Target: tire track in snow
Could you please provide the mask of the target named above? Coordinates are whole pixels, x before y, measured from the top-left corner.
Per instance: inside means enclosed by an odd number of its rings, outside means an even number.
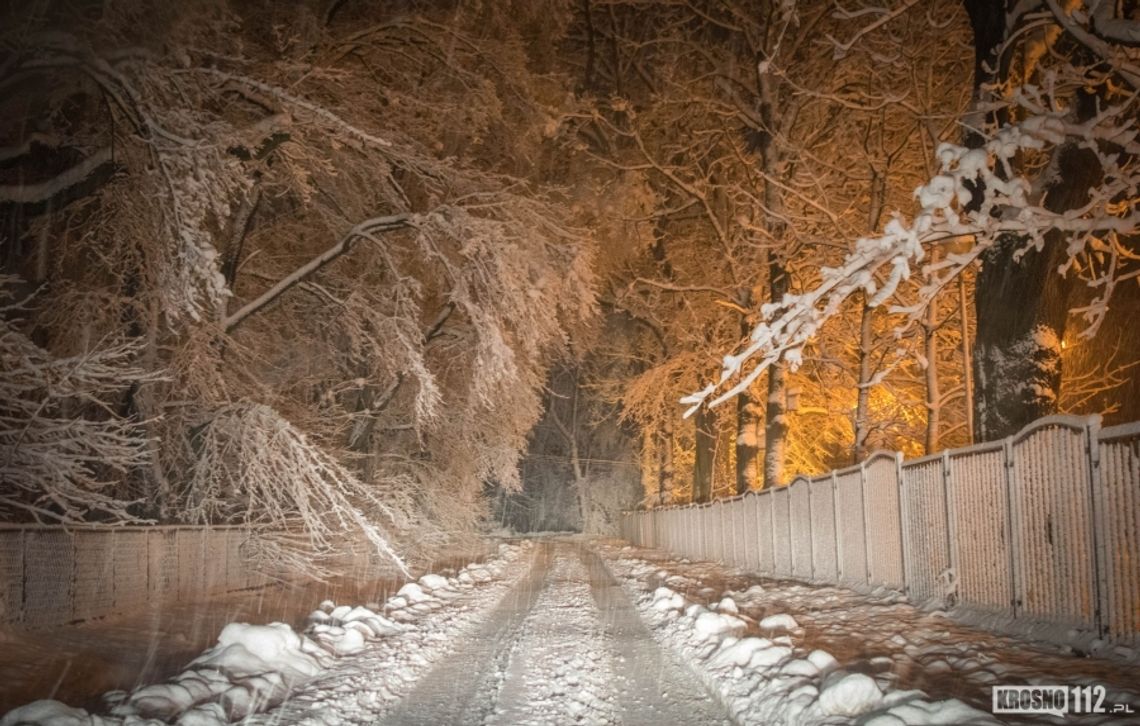
[[[453,653],[464,650],[464,644],[480,637],[487,627],[489,612],[497,613],[522,592],[532,590],[534,577],[541,579],[546,567],[539,563],[546,554],[544,550],[532,554],[528,544],[500,563],[492,563],[497,570],[509,568],[506,577],[478,587],[466,586],[462,596],[447,604],[437,603],[434,610],[406,632],[374,641],[367,650],[341,659],[336,666],[292,694],[290,700],[278,708],[247,720],[248,726],[277,726],[281,724],[320,724],[328,726],[386,723],[426,723],[430,721],[401,720],[395,715],[420,688],[422,682],[441,669],[434,665],[452,663]],[[444,719],[429,723],[459,723]]]
[[[569,556],[562,545],[542,590],[510,655],[504,685],[494,711],[485,723],[489,726],[511,726],[518,723],[533,726],[557,726],[574,723],[597,724],[620,724],[612,667],[614,658],[592,597],[589,573],[577,557]]]
[[[405,698],[376,723],[397,726],[438,726],[444,724],[482,724],[492,710],[506,674],[509,654],[523,624],[542,592],[553,551],[551,543],[543,541],[530,571],[512,590],[477,629],[465,635],[462,644],[422,678]]]
[[[345,726],[349,724],[535,726],[571,724],[694,725],[731,723],[722,704],[706,691],[696,676],[656,643],[633,605],[598,556],[576,542],[541,540],[528,568],[521,558],[510,566],[515,569],[505,580],[475,592],[434,614],[441,621],[379,642],[374,649],[351,658],[297,694],[293,702],[257,720],[264,725],[300,723]]]
[[[668,724],[684,725],[727,724],[733,723],[720,701],[710,695],[694,672],[657,643],[633,604],[597,554],[581,544],[577,552],[589,574],[591,593],[603,618],[605,636],[610,646],[620,653],[616,684],[622,694],[621,724]]]

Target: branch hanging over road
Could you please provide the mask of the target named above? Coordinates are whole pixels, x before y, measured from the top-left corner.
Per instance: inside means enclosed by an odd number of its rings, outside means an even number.
[[[292,272],[265,292],[230,315],[223,322],[223,328],[228,334],[249,317],[273,302],[284,293],[351,249],[352,244],[359,239],[373,239],[376,234],[413,226],[413,217],[409,214],[399,214],[369,219],[357,225],[335,244]]]

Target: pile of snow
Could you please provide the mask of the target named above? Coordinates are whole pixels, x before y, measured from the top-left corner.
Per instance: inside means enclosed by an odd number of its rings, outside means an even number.
[[[36,701],[9,712],[0,721],[0,726],[40,725],[45,726],[118,726],[147,722],[173,724],[177,726],[220,726],[278,706],[300,685],[327,671],[339,658],[363,652],[372,642],[413,629],[416,620],[471,591],[476,585],[500,578],[511,563],[531,547],[530,543],[500,546],[498,556],[487,562],[468,565],[453,578],[431,573],[406,584],[381,607],[348,606],[325,601],[309,616],[303,633],[282,622],[264,625],[231,622],[222,629],[216,644],[192,661],[183,672],[163,683],[142,686],[130,692],[111,692],[104,697],[112,706],[110,716],[98,716],[53,700]]]
[[[610,564],[634,596],[644,617],[664,644],[681,653],[711,690],[718,694],[738,724],[829,724],[856,720],[869,726],[901,726],[905,724],[999,724],[992,716],[955,699],[932,702],[920,691],[892,690],[888,682],[843,668],[832,655],[819,649],[806,652],[795,643],[805,633],[792,615],[773,612],[756,623],[740,611],[763,594],[763,588],[753,587],[743,593],[726,593],[712,610],[687,598],[666,584],[647,592],[640,589],[642,579],[651,583],[667,582],[672,576],[626,556]],[[745,635],[749,632],[760,632],[764,637]]]

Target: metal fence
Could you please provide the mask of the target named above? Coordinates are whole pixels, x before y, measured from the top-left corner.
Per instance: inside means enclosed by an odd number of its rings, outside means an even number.
[[[182,600],[264,585],[269,581],[248,564],[243,551],[250,532],[242,527],[72,527],[0,524],[0,627],[36,628],[89,620],[174,599]]]
[[[625,513],[622,535],[639,545],[664,548],[690,558],[718,561],[770,575],[863,588],[884,586],[904,591],[917,601],[937,599],[988,614],[1094,632],[1115,642],[1140,647],[1140,422],[1100,429],[1099,418],[1058,416],[1041,419],[1007,439],[905,461],[900,454],[877,453],[859,465],[812,478],[798,477],[790,485],[703,504]]]

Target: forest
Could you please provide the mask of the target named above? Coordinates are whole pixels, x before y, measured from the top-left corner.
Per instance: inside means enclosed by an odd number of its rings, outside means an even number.
[[[1140,4],[1132,0],[399,0],[190,0],[173,4],[133,0],[10,0],[0,10],[0,519],[7,522],[245,524],[259,533],[260,557],[317,573],[343,552],[368,547],[396,564],[492,526],[612,532],[621,509],[726,497],[861,461],[878,448],[916,456],[1006,436],[1049,413],[1101,414],[1106,424],[1140,419],[1140,240]]]

